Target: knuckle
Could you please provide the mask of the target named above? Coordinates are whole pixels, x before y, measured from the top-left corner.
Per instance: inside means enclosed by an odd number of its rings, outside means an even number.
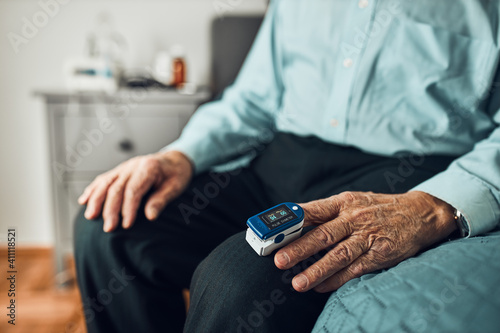
[[[346,219],[345,216],[339,216],[335,221],[335,228],[336,228],[341,231],[344,235],[348,235],[352,234],[353,230],[352,224],[351,220]]]
[[[305,255],[305,248],[300,244],[293,243],[289,245],[289,253],[292,255],[290,256],[301,258]]]
[[[108,191],[108,195],[111,196],[115,197],[120,195],[122,192],[122,186],[118,184],[115,184],[110,187]]]
[[[351,203],[357,200],[355,199],[357,198],[355,193],[350,191],[347,191],[343,192],[339,195],[341,199],[345,202]]]
[[[92,194],[92,197],[94,200],[98,200],[105,197],[106,191],[106,187],[102,185],[98,185],[100,186],[97,186]]]
[[[377,242],[379,243],[373,246],[373,248],[374,252],[383,258],[387,257],[394,252],[395,248],[394,243],[388,239],[386,238],[381,241]]]
[[[338,244],[334,249],[333,252],[336,259],[341,265],[346,266],[352,262],[354,258],[353,253],[353,251],[347,246],[342,244]]]
[[[113,213],[109,206],[106,206],[105,204],[103,211],[102,210],[102,215],[104,219],[111,219],[111,218],[113,215]]]
[[[101,183],[105,178],[105,174],[101,174],[99,175],[94,179],[93,183]]]
[[[322,265],[318,264],[315,264],[311,266],[308,268],[310,280],[315,281],[322,280],[325,276],[326,275],[328,270]]]
[[[137,190],[135,186],[129,186],[131,187],[127,187],[127,189],[125,191],[125,196],[130,199],[133,200],[137,195]]]
[[[381,248],[380,252],[383,254],[388,254],[394,251],[394,247],[392,242],[388,241],[386,241],[381,244]]]
[[[127,161],[123,162],[126,163],[132,163],[132,162],[136,163],[144,158],[144,156],[136,156],[132,158]]]
[[[363,209],[358,209],[353,212],[352,213],[352,219],[355,221],[361,222],[365,222],[369,221],[371,217],[370,216],[369,212]]]
[[[154,199],[156,200],[152,200],[149,202],[148,203],[149,206],[154,208],[158,210],[163,210],[164,206],[165,206],[165,202],[161,199]]]
[[[156,158],[149,156],[145,156],[147,157],[144,157],[141,164],[143,165],[141,166],[147,170],[153,170],[158,168],[159,164],[158,160]]]
[[[110,186],[115,180],[117,176],[113,174],[106,173],[101,175],[96,178],[97,186],[99,186],[105,188]]]
[[[328,206],[319,204],[317,200],[313,202],[307,203],[303,205],[304,210],[309,220],[315,221],[319,221],[323,219],[323,216],[327,216],[328,212],[327,209]]]
[[[327,231],[329,230],[325,230],[325,227],[321,226],[317,227],[313,230],[313,236],[316,241],[321,246],[327,246],[332,245],[335,241],[332,236],[330,232]]]
[[[129,191],[129,195],[136,196],[140,193],[141,193],[145,192],[147,184],[146,182],[139,180],[135,179],[127,184],[127,190]]]
[[[176,193],[180,193],[182,191],[182,187],[183,187],[180,181],[177,180],[173,182],[171,188],[171,192]]]
[[[116,166],[113,170],[117,172],[125,172],[132,169],[137,165],[139,157],[137,156],[136,156],[122,162]]]
[[[368,273],[368,268],[365,263],[361,262],[357,263],[359,264],[350,267],[350,273],[355,277],[359,277],[367,273]]]

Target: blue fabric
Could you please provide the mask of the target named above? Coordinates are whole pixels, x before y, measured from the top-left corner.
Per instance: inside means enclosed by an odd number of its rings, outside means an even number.
[[[201,107],[188,124],[179,140],[166,148],[183,152],[191,159],[198,173],[222,164],[226,170],[247,164],[256,154],[256,147],[269,142],[277,131],[306,136],[312,135],[330,143],[353,146],[370,153],[386,156],[443,154],[452,156],[465,155],[452,164],[449,169],[415,188],[440,198],[461,211],[468,221],[472,236],[494,229],[500,219],[500,96],[495,77],[499,60],[499,30],[500,2],[488,0],[422,0],[418,1],[396,0],[274,0],[271,5],[260,32],[236,82],[224,94],[222,99]],[[388,177],[390,182],[404,182],[406,171]]]
[[[378,273],[364,275],[360,278],[352,280],[332,294],[316,324],[313,333],[356,332],[445,332],[463,333],[482,332],[500,332],[500,230],[483,236],[447,242],[418,256],[404,261],[395,267]]]

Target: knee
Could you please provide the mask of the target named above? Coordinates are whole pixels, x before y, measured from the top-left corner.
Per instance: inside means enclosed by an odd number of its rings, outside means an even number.
[[[229,296],[233,299],[236,297],[246,297],[245,292],[251,293],[252,287],[261,284],[261,280],[267,270],[275,269],[271,255],[268,257],[259,257],[246,242],[244,237],[244,233],[240,233],[231,237],[220,245],[204,260],[200,264],[197,268],[193,276],[191,284],[191,290],[195,296],[198,290],[202,290],[206,298],[206,293],[210,292],[219,297]]]
[[[101,216],[92,220],[88,220],[84,215],[85,208],[83,208],[77,216],[74,222],[74,235],[73,233],[75,258],[77,261],[88,258],[95,260],[98,258],[104,259],[103,256],[108,256],[119,251],[123,250],[127,243],[128,237],[125,237],[126,230],[119,227],[112,232],[104,232],[103,227],[104,222]]]
[[[103,221],[101,217],[94,220],[87,220],[84,215],[85,208],[83,208],[77,216],[74,222],[74,243],[75,257],[78,259],[87,256],[95,256],[98,252],[97,245],[101,243],[101,239],[105,236],[103,229]]]
[[[137,230],[137,225],[142,224],[145,218],[141,210],[137,215],[136,221],[132,227],[134,229],[123,229],[120,224],[116,229],[111,232],[105,232],[103,229],[104,222],[102,216],[92,220],[89,220],[84,216],[85,206],[77,216],[74,222],[74,249],[76,254],[95,256],[107,252],[112,248],[118,250],[120,250],[126,247],[130,238],[132,232]]]
[[[253,332],[294,331],[310,331],[327,298],[327,294],[305,293],[297,293],[291,287],[291,280],[301,267],[297,266],[286,271],[280,271],[274,264],[273,256],[259,257],[245,241],[245,232],[234,235],[215,249],[198,267],[193,277],[191,285],[191,302],[186,325],[186,332],[219,331]],[[301,317],[291,318],[289,313],[300,313]]]
[[[204,331],[218,331],[222,328],[238,331],[249,325],[262,328],[268,324],[263,323],[286,301],[289,285],[285,284],[281,277],[282,274],[274,265],[272,256],[266,257],[259,257],[245,241],[244,233],[240,233],[228,239],[214,250],[198,267],[193,276],[191,284],[191,298],[189,314],[185,330],[189,332]],[[203,317],[203,328],[197,319]]]

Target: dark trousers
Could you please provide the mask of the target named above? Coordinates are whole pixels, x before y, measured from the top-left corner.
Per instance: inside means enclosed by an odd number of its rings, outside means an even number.
[[[259,257],[244,240],[247,218],[278,203],[289,201],[300,203],[326,197],[346,191],[371,191],[381,193],[402,193],[446,168],[453,158],[442,156],[407,156],[403,158],[390,158],[371,155],[350,147],[342,147],[326,143],[311,137],[306,138],[280,133],[248,167],[225,173],[205,173],[195,177],[184,194],[167,206],[156,222],[146,221],[142,206],[134,225],[130,230],[119,229],[111,233],[102,232],[102,220],[88,221],[81,214],[75,223],[75,252],[78,282],[81,290],[85,316],[89,332],[182,332],[280,332],[307,332],[311,330],[329,295],[314,292],[298,293],[291,288],[291,278],[316,260],[315,256],[287,271],[281,271],[274,266],[273,256]],[[182,288],[191,288],[191,305],[187,318],[181,293]]]

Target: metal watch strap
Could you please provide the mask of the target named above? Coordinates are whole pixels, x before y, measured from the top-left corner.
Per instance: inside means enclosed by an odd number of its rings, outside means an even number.
[[[459,228],[461,238],[462,237],[467,237],[469,234],[469,228],[467,222],[465,218],[461,212],[455,209],[454,214],[454,218]]]

